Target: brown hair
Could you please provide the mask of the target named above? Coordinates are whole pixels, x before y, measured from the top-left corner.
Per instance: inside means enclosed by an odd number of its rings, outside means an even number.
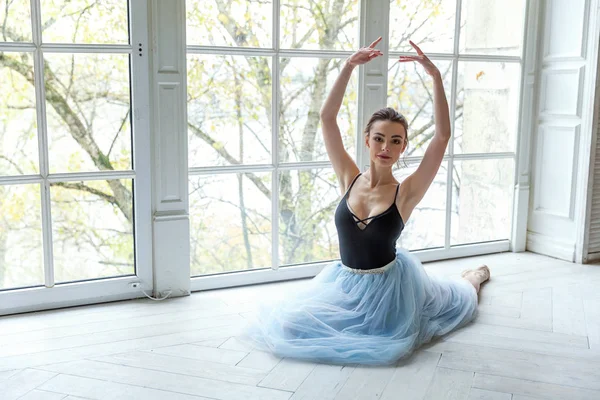
[[[375,122],[380,121],[389,121],[399,123],[404,127],[406,136],[405,137],[406,145],[408,149],[408,123],[405,117],[400,113],[394,109],[390,107],[386,107],[379,110],[373,113],[366,126],[364,133],[369,136],[372,126]],[[406,162],[404,162],[404,166],[406,166]],[[399,163],[397,167],[400,167]]]

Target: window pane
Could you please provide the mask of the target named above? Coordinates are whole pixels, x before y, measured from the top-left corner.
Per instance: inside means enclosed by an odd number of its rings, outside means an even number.
[[[413,211],[405,226],[405,227],[396,245],[409,250],[417,250],[438,247],[444,247],[445,243],[446,209],[447,185],[447,163],[443,162],[433,182],[422,200]],[[401,182],[411,174],[415,172],[419,164],[413,164],[395,171],[396,179]]]
[[[422,156],[425,151],[435,132],[433,100],[433,79],[425,73],[423,67],[416,63],[399,63],[395,60],[390,60],[389,66],[391,68],[388,74],[388,99],[387,104],[405,115],[409,123],[409,145],[405,153],[406,156]],[[443,77],[445,91],[448,102],[450,105],[451,93],[452,62],[433,60]]]
[[[295,49],[350,50],[357,48],[359,44],[358,40],[359,18],[360,8],[357,0],[340,1],[322,0],[307,2],[303,0],[281,0],[281,47]]]
[[[188,121],[189,143],[189,166],[208,166],[238,164],[272,163],[271,151],[272,136],[271,119],[272,84],[271,79],[271,59],[263,57],[226,56],[204,55],[188,55]]]
[[[65,282],[135,274],[134,255],[132,180],[109,180],[107,181],[63,182],[51,184],[51,205],[55,278],[56,282]]]
[[[40,185],[0,186],[0,290],[4,289],[40,285],[44,285],[43,255],[41,215]]]
[[[190,178],[190,228],[191,250],[191,272],[193,276],[271,267],[271,231],[271,173],[255,173],[249,172],[244,174],[235,174],[204,176],[195,176]]]
[[[507,152],[515,150],[515,137],[518,124],[518,115],[520,76],[520,66],[515,63],[469,62],[460,62],[458,74],[458,93],[455,118],[456,118],[454,135],[455,139],[455,153]]]
[[[454,37],[456,0],[390,0],[390,50],[414,52],[414,50],[408,41],[411,40],[421,47],[424,52],[438,52],[453,53]]]
[[[186,0],[187,20],[187,45],[261,47],[272,47],[272,1],[268,0],[255,1],[241,0]]]
[[[33,59],[31,53],[16,53],[0,52],[0,113],[0,175],[36,174],[39,170],[37,127],[35,93],[33,83]]]
[[[76,1],[66,0],[41,0],[42,30],[43,41],[47,43],[110,44],[129,44],[128,27],[128,1],[120,0],[80,0]]]
[[[32,40],[30,0],[0,0],[0,19],[2,27],[0,30],[0,42],[31,42]]]
[[[49,153],[50,172],[79,172],[99,170],[126,170],[132,168],[131,150],[132,146],[130,116],[129,55],[96,54],[45,54],[45,60],[47,67],[45,73],[46,107],[48,119]]]
[[[340,200],[339,185],[337,178],[331,169],[317,169],[319,170],[281,171],[279,175],[279,206],[280,210],[279,243],[279,250],[280,264],[284,265],[305,263],[335,259],[340,259],[337,233],[334,221],[334,212]]]
[[[502,55],[520,56],[523,37],[524,22],[525,0],[462,0],[461,18],[460,53],[470,53]]]
[[[511,223],[513,200],[514,172],[514,159],[495,159],[493,160],[467,160],[454,162],[451,238],[451,245],[506,239],[510,238]]]
[[[280,150],[279,158],[280,162],[290,162],[328,160],[324,145],[320,125],[320,118],[319,113],[327,94],[339,73],[344,61],[339,59],[287,58],[282,58],[280,84],[282,99],[280,106],[280,130],[279,134]],[[350,155],[355,155],[355,140],[357,109],[357,83],[358,71],[355,71],[348,85],[338,117],[338,121],[346,149]]]

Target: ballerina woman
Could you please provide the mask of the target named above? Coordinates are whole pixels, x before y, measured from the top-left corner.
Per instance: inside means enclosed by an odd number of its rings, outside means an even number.
[[[338,364],[392,364],[434,337],[443,335],[471,321],[476,314],[480,285],[491,277],[487,265],[463,272],[462,279],[452,280],[428,275],[417,258],[404,249],[396,249],[396,243],[414,209],[426,193],[438,171],[451,136],[449,112],[440,71],[415,43],[410,42],[418,55],[400,56],[399,62],[418,62],[433,80],[435,133],[416,171],[401,182],[395,179],[391,170],[408,146],[408,123],[404,116],[392,108],[385,108],[375,112],[366,125],[364,140],[370,155],[370,168],[363,174],[344,147],[337,119],[347,85],[354,69],[383,54],[376,47],[381,40],[381,36],[367,47],[361,48],[347,59],[321,110],[322,130],[326,149],[339,182],[343,196],[335,212],[335,223],[338,231],[341,260],[326,267],[297,293],[274,305],[263,305],[255,320],[247,327],[244,335],[259,347],[281,356]]]

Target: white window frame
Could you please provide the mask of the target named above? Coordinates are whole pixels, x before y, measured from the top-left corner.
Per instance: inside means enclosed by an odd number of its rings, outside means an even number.
[[[35,175],[0,177],[0,185],[23,184],[38,184],[41,189],[41,201],[44,273],[44,286],[19,289],[0,290],[0,315],[54,308],[143,297],[141,290],[151,291],[153,287],[151,205],[151,164],[149,58],[148,43],[149,30],[147,1],[141,0],[129,0],[129,21],[130,45],[42,44],[40,0],[31,0],[31,19],[33,34],[33,43],[0,43],[0,50],[30,52],[34,53],[34,65],[36,85],[35,89],[38,130],[38,142],[40,173]],[[49,174],[48,138],[45,109],[43,62],[43,53],[67,53],[72,54],[93,53],[130,54],[131,125],[133,132],[132,153],[134,170]],[[59,181],[102,180],[107,179],[133,179],[135,251],[135,275],[62,284],[55,284],[53,270],[50,183]]]

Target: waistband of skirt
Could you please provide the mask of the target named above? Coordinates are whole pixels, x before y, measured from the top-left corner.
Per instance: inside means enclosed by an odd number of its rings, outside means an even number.
[[[341,263],[341,267],[345,270],[352,273],[361,275],[372,274],[383,274],[393,266],[396,262],[396,258],[395,258],[391,262],[382,267],[371,269],[357,269],[349,267]]]

